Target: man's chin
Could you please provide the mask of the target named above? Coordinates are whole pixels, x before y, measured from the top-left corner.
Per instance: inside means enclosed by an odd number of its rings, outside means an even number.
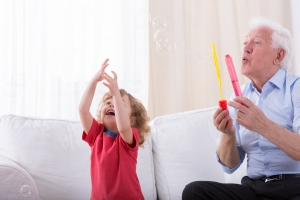
[[[247,66],[246,65],[242,65],[241,70],[241,74],[245,76],[247,76]]]

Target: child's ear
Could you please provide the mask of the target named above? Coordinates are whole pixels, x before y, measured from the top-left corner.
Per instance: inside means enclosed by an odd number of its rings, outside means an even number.
[[[136,117],[131,117],[130,122],[131,126],[134,126],[136,122]]]

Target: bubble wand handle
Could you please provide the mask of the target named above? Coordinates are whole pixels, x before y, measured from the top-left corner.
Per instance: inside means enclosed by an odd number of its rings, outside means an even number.
[[[225,58],[226,63],[230,77],[234,90],[236,96],[242,96],[242,94],[240,86],[236,73],[232,60],[230,56],[231,55],[226,55]]]

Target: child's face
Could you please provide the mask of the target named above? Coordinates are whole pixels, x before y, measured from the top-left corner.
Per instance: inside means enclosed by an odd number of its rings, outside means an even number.
[[[117,127],[116,124],[115,111],[114,107],[113,100],[114,99],[110,98],[104,104],[101,111],[101,120],[104,125],[107,129],[114,129]],[[131,106],[129,98],[127,95],[124,95],[120,98],[122,98],[122,103],[123,103],[127,113],[129,117],[130,118],[132,110],[131,111]]]

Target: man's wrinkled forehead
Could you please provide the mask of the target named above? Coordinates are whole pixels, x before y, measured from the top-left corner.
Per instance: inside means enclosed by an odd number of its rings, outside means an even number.
[[[267,29],[255,29],[251,31],[245,36],[246,41],[247,40],[248,40],[256,38],[260,38],[266,40],[267,42],[270,38],[271,31]]]

